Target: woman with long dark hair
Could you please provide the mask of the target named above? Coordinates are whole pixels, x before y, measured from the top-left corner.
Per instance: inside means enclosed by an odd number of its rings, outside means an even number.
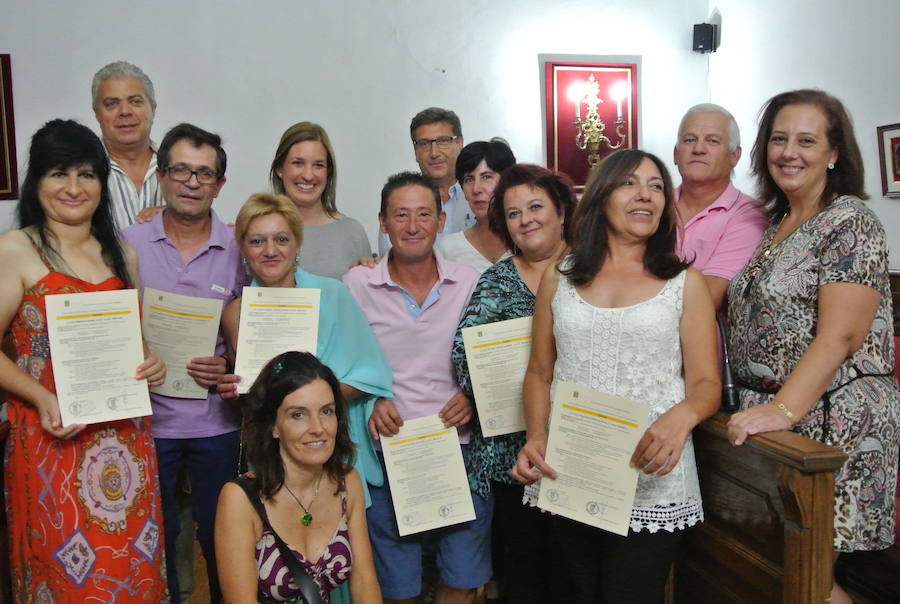
[[[675,255],[676,227],[671,182],[664,164],[656,157],[638,149],[611,154],[596,170],[575,213],[571,253],[558,266],[550,266],[541,281],[535,305],[532,349],[523,389],[527,433],[512,474],[522,483],[535,483],[542,475],[557,476],[545,460],[552,385],[561,380],[648,404],[651,421],[631,457],[632,465],[641,469],[627,536],[623,537],[557,516],[553,517],[564,560],[572,581],[573,602],[661,602],[666,576],[684,529],[702,520],[702,509],[690,431],[719,408],[720,384],[716,362],[714,308],[701,274],[688,266]],[[535,492],[526,495],[536,503]]]
[[[70,120],[52,120],[37,131],[32,140],[27,171],[17,209],[20,228],[0,236],[0,330],[11,329],[17,358],[15,363],[0,354],[0,386],[11,394],[9,409],[11,431],[7,443],[6,483],[14,595],[24,601],[84,602],[88,601],[131,602],[138,592],[146,602],[168,602],[162,552],[158,473],[149,417],[93,424],[65,426],[61,423],[47,333],[45,297],[52,294],[101,291],[134,287],[137,273],[135,252],[117,240],[108,191],[109,162],[100,141],[88,128]],[[164,383],[165,367],[157,355],[150,355],[136,370],[136,379],[146,379],[150,386]]]

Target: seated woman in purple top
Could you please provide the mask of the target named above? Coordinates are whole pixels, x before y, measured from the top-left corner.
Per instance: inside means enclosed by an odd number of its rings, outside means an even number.
[[[296,599],[302,591],[275,541],[281,539],[315,585],[323,602],[329,603],[329,591],[349,579],[352,600],[358,604],[381,602],[366,525],[364,497],[359,475],[350,465],[355,450],[349,435],[347,406],[333,372],[309,353],[289,352],[276,356],[265,366],[247,396],[244,435],[248,458],[255,472],[225,485],[219,497],[216,526],[216,548],[221,587],[226,602],[276,602]],[[262,500],[259,514],[253,500]]]

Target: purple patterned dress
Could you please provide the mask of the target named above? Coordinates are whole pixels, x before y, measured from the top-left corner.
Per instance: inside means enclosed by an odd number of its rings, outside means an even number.
[[[349,579],[352,563],[349,535],[347,512],[347,495],[345,482],[341,481],[339,488],[341,499],[342,516],[331,539],[321,556],[314,562],[306,559],[303,554],[288,545],[309,576],[317,585],[324,602],[328,604],[330,591]],[[255,547],[255,556],[257,561],[259,594],[271,603],[292,600],[300,595],[300,590],[294,581],[288,568],[277,547],[273,531],[265,527],[263,533]]]

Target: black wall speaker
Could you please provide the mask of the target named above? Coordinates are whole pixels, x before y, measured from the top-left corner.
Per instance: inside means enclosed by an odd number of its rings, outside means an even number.
[[[718,46],[717,33],[717,26],[709,23],[702,23],[693,25],[693,51],[702,53],[715,52]]]

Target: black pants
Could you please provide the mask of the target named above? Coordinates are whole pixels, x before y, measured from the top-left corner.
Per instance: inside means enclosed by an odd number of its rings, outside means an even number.
[[[572,601],[581,604],[595,603],[610,604],[659,604],[663,600],[665,584],[669,569],[674,559],[684,531],[669,532],[661,529],[655,533],[629,531],[628,537],[624,537],[555,515],[553,521],[555,536],[558,541],[564,563],[571,579]]]
[[[522,485],[511,485],[492,482],[492,489],[495,499],[493,526],[495,578],[502,580],[504,601],[509,604],[543,604],[574,601],[568,593],[569,583],[556,541],[553,537],[553,523],[550,515],[537,508],[522,503],[523,489]]]

